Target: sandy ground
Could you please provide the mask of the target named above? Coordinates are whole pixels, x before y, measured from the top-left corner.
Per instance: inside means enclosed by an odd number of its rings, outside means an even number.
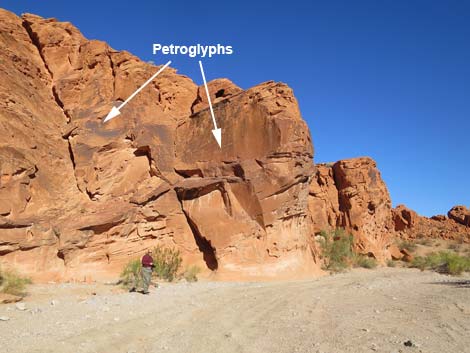
[[[356,270],[346,273],[307,281],[263,283],[232,283],[210,282],[167,284],[152,289],[151,295],[123,292],[114,286],[65,284],[35,285],[31,287],[31,296],[25,300],[27,310],[20,310],[13,304],[0,306],[0,316],[7,317],[9,321],[0,321],[0,352],[13,352],[212,352],[401,352],[470,352],[470,276],[452,277],[411,269],[383,268],[375,270]],[[411,348],[403,344],[409,340],[412,344]]]

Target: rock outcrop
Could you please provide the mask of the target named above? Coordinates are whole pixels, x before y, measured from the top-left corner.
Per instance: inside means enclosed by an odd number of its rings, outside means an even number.
[[[461,206],[454,206],[448,213],[448,217],[458,223],[467,227],[470,227],[470,209],[468,209],[464,206],[459,205]]]
[[[307,125],[302,119],[291,89],[282,83],[267,82],[245,91],[223,78],[209,83],[214,110],[221,128],[223,145],[219,148],[211,134],[211,122],[205,90],[169,67],[125,107],[120,117],[104,125],[102,121],[112,105],[124,100],[158,69],[126,52],[115,51],[103,42],[86,39],[73,25],[28,14],[21,17],[0,9],[2,51],[0,65],[3,79],[0,85],[0,124],[7,133],[0,136],[0,262],[14,266],[38,279],[99,279],[117,275],[125,262],[157,244],[179,248],[186,264],[196,264],[215,274],[215,278],[274,277],[311,275],[318,267],[312,255],[309,218],[307,205],[309,181],[313,172],[313,150]]]
[[[437,215],[430,218],[421,216],[412,210],[403,205],[400,205],[392,210],[395,227],[395,236],[401,238],[410,240],[420,238],[428,238],[452,240],[458,240],[466,243],[470,243],[470,225],[466,225],[464,217],[468,217],[467,210],[464,206],[455,206],[448,212],[449,217],[442,215]]]
[[[330,165],[318,165],[310,186],[309,195],[309,207],[312,220],[313,233],[318,233],[322,230],[334,229],[340,227],[354,235],[354,240],[357,251],[383,261],[390,256],[386,248],[390,245],[393,228],[393,223],[391,211],[391,200],[386,186],[382,179],[374,161],[366,157],[339,161]]]
[[[356,250],[381,260],[401,256],[391,244],[393,235],[412,236],[432,224],[447,224],[449,231],[468,229],[469,215],[465,208],[454,208],[444,219],[425,219],[402,207],[392,211],[390,197],[374,161],[365,157],[314,166],[312,143],[307,125],[302,119],[294,94],[287,85],[270,81],[245,90],[226,79],[212,80],[208,85],[218,125],[222,128],[222,148],[218,146],[211,133],[212,123],[205,89],[169,67],[122,109],[120,116],[107,123],[102,122],[112,106],[121,103],[159,69],[124,51],[116,51],[103,42],[87,39],[71,24],[27,14],[20,17],[0,9],[0,73],[0,125],[4,133],[0,134],[0,264],[14,267],[37,280],[92,280],[116,277],[126,262],[141,255],[146,249],[159,245],[176,248],[181,252],[185,266],[195,263],[214,279],[273,278],[295,278],[309,276],[320,271],[315,234],[323,230],[341,227],[353,234]]]

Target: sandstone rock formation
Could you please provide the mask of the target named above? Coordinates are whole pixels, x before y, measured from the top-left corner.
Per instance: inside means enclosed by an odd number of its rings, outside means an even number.
[[[391,243],[391,234],[393,230],[393,223],[391,211],[391,200],[387,189],[373,160],[366,157],[339,161],[331,165],[319,165],[310,185],[309,196],[309,206],[313,229],[313,233],[317,233],[323,230],[341,227],[353,234],[356,248],[360,252],[372,256],[382,261],[390,256],[387,248]]]
[[[437,215],[430,218],[421,216],[412,210],[403,205],[399,205],[392,211],[395,227],[395,236],[405,239],[430,238],[435,238],[460,241],[470,243],[470,226],[465,225],[465,217],[469,217],[465,213],[467,209],[463,206],[455,206],[448,212],[449,217],[442,215]]]
[[[292,90],[282,83],[267,82],[245,91],[224,78],[209,83],[215,113],[223,133],[223,146],[220,150],[211,134],[211,124],[205,91],[169,67],[130,103],[119,117],[106,124],[101,123],[112,105],[121,102],[158,69],[125,52],[115,51],[103,42],[86,39],[73,25],[28,14],[21,18],[2,9],[0,13],[2,50],[0,68],[5,79],[0,83],[0,123],[7,134],[0,136],[0,261],[40,279],[96,279],[116,276],[125,262],[157,244],[176,247],[181,251],[186,265],[195,263],[222,278],[298,276],[314,272],[318,267],[312,255],[307,203],[309,182],[313,169],[313,151],[307,124],[302,120]]]
[[[27,14],[20,17],[0,8],[0,73],[0,125],[4,133],[0,134],[0,264],[14,267],[38,280],[88,280],[116,278],[126,261],[141,255],[147,248],[161,245],[180,249],[185,265],[197,264],[213,279],[278,278],[311,276],[321,270],[314,235],[323,230],[341,227],[354,235],[356,249],[383,262],[391,256],[400,257],[393,245],[393,236],[410,237],[431,227],[433,236],[449,236],[456,229],[468,235],[468,209],[457,208],[441,219],[426,219],[402,207],[392,210],[390,197],[374,161],[365,157],[314,166],[312,141],[291,89],[283,83],[267,82],[245,90],[226,79],[212,80],[208,85],[218,125],[222,128],[222,149],[218,146],[211,133],[212,125],[205,89],[169,67],[122,109],[120,116],[105,124],[103,120],[112,106],[122,102],[159,69],[124,51],[116,51],[103,42],[87,39],[71,24]],[[449,231],[444,234],[434,224],[445,224]]]
[[[464,206],[459,205],[461,206],[454,206],[448,213],[448,217],[458,223],[463,225],[467,227],[470,227],[470,209],[468,209]]]
[[[408,208],[404,205],[398,205],[392,212],[395,230],[399,232],[407,229],[411,229],[416,226],[419,217],[416,212]]]

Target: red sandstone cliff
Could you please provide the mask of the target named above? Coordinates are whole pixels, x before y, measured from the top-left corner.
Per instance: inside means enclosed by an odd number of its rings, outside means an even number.
[[[77,29],[70,24],[27,14],[20,18],[2,9],[0,14],[2,50],[0,65],[2,74],[0,122],[7,133],[0,137],[0,254],[2,263],[9,263],[36,277],[78,278],[115,276],[125,262],[148,247],[160,244],[180,248],[186,263],[195,263],[222,276],[248,276],[261,277],[311,274],[318,266],[313,260],[309,243],[310,230],[307,203],[309,180],[313,171],[313,151],[307,126],[301,118],[296,101],[290,88],[280,83],[268,82],[244,91],[227,80],[215,80],[209,84],[218,121],[223,130],[223,146],[220,150],[211,135],[211,121],[203,91],[188,78],[168,68],[132,101],[120,117],[106,124],[101,122],[113,103],[124,99],[158,69],[125,52],[117,52],[103,42],[85,39]]]
[[[114,278],[129,259],[158,244],[179,248],[186,264],[197,264],[217,278],[278,278],[308,276],[320,270],[314,236],[321,229],[343,227],[354,234],[356,249],[382,261],[390,257],[387,249],[396,233],[402,234],[400,210],[393,210],[387,189],[374,162],[369,157],[340,161],[330,166],[313,164],[313,149],[307,125],[302,119],[292,90],[283,83],[267,82],[244,91],[225,78],[208,83],[216,116],[223,133],[221,150],[211,135],[211,122],[204,90],[169,67],[128,104],[119,117],[106,124],[102,123],[112,104],[124,100],[159,69],[126,52],[115,51],[104,42],[87,39],[71,24],[29,15],[21,17],[0,9],[0,41],[3,49],[0,53],[0,124],[4,133],[0,134],[0,263],[12,265],[38,279]],[[446,222],[464,229],[467,216],[457,209]]]

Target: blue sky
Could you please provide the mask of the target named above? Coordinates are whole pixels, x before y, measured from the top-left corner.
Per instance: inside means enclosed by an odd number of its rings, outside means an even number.
[[[116,49],[126,49],[146,61],[151,60],[158,64],[166,62],[170,57],[152,56],[152,43],[197,44],[225,44],[234,46],[234,55],[203,59],[207,80],[226,76],[244,89],[268,80],[282,81],[293,87],[303,115],[310,128],[315,148],[315,162],[323,162],[367,155],[375,159],[389,188],[394,206],[403,203],[424,215],[446,213],[454,204],[470,204],[470,1],[395,0],[341,1],[193,1],[188,3],[173,1],[35,1],[1,0],[0,6],[16,13],[28,12],[72,22],[89,38],[104,40]],[[175,56],[172,66],[198,83],[202,84],[197,59]]]

